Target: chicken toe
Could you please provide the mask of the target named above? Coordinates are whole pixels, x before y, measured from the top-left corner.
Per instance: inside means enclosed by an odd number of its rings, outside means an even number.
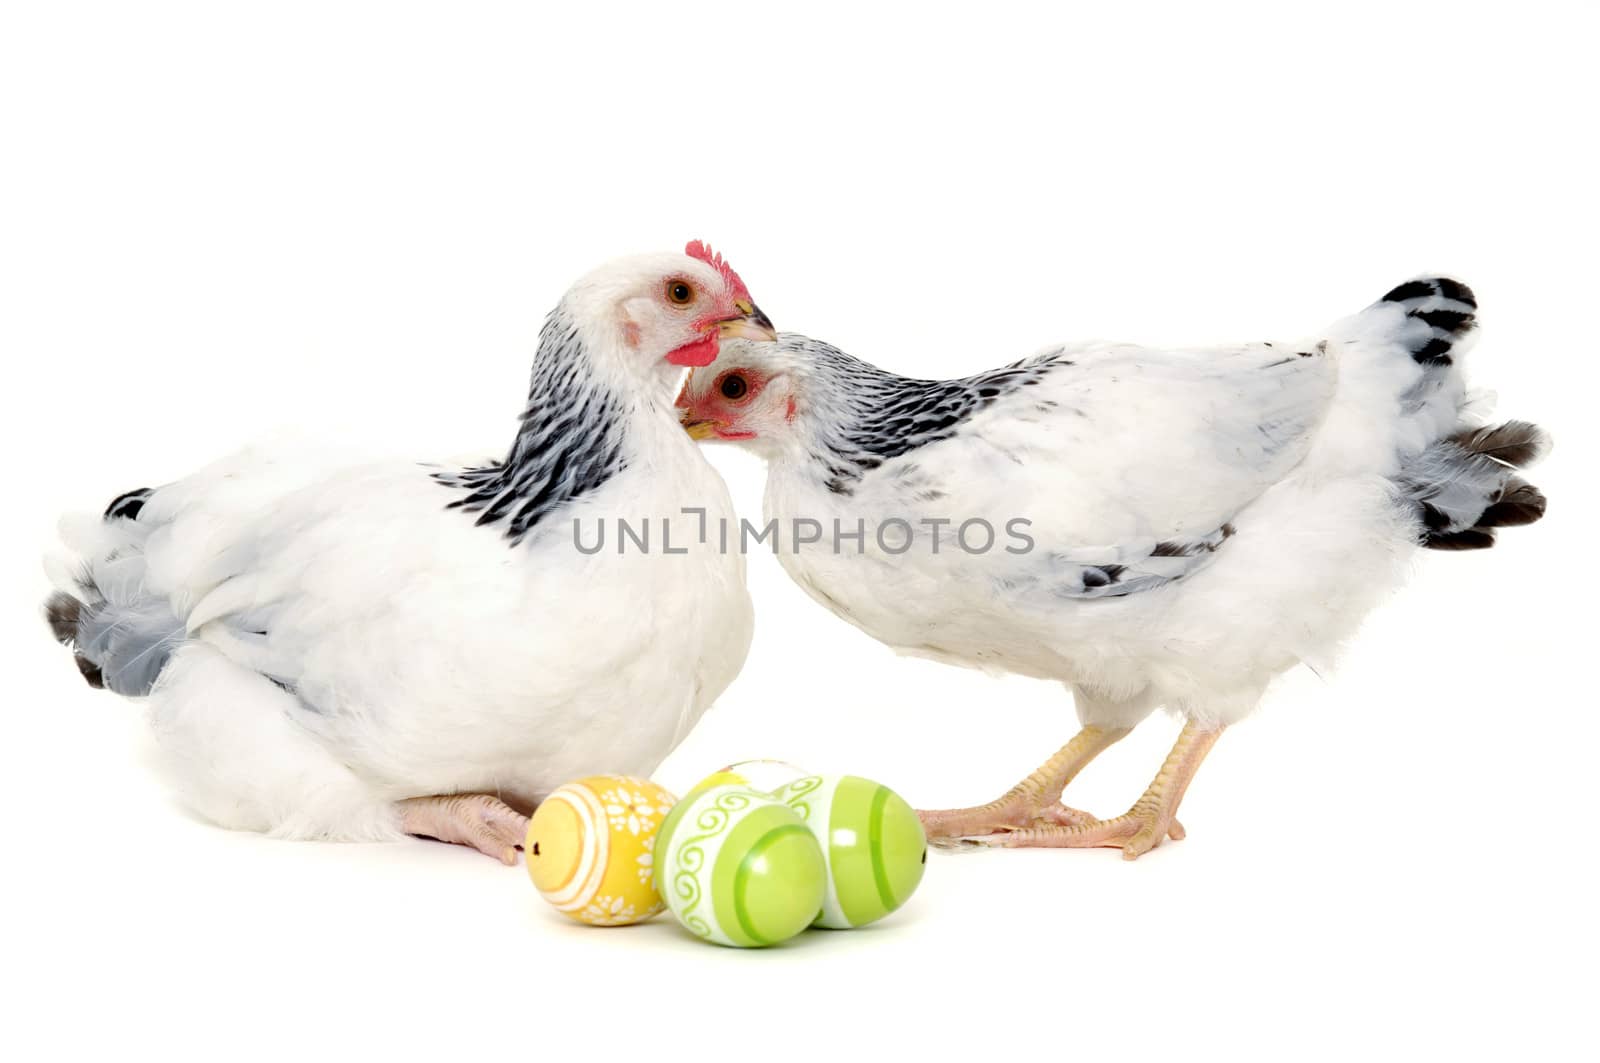
[[[1042,824],[1002,833],[964,839],[967,844],[1014,848],[1030,847],[1059,848],[1121,847],[1125,859],[1135,859],[1169,839],[1180,840],[1187,834],[1175,814],[1196,771],[1223,729],[1190,722],[1186,725],[1155,779],[1127,813],[1114,818],[1079,824]]]
[[[1030,828],[1079,826],[1097,821],[1096,817],[1061,804],[1060,797],[1065,787],[1095,756],[1127,734],[1127,729],[1086,726],[1066,745],[1036,771],[996,801],[972,808],[918,812],[926,832],[935,845],[947,841],[959,844],[962,838]]]
[[[402,829],[410,834],[471,847],[511,867],[517,862],[517,851],[525,837],[529,819],[495,796],[487,794],[449,794],[406,799],[398,803]]]

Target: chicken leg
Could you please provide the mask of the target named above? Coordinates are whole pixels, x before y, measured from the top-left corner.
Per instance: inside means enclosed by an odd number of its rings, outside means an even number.
[[[1180,841],[1186,834],[1176,818],[1177,809],[1199,766],[1224,729],[1219,725],[1204,725],[1188,721],[1150,786],[1126,814],[1110,819],[1077,824],[1043,824],[969,840],[975,844],[1005,847],[1122,847],[1124,859],[1134,859],[1160,844],[1167,837]]]
[[[1094,816],[1059,804],[1064,787],[1096,756],[1129,733],[1129,728],[1104,728],[1087,725],[1042,766],[996,801],[973,808],[918,812],[926,832],[933,843],[1028,828],[1074,827],[1097,822]]]
[[[517,860],[516,854],[526,835],[529,819],[495,796],[487,794],[450,794],[407,799],[398,803],[402,829],[407,833],[471,847],[509,866],[514,866]]]

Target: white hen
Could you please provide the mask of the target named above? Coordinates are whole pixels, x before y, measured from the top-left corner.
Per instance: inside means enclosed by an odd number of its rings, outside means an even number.
[[[90,683],[149,700],[149,718],[174,781],[189,804],[218,825],[298,838],[386,839],[408,832],[465,844],[512,863],[531,807],[554,786],[587,772],[649,773],[737,674],[747,653],[753,622],[740,557],[691,540],[671,554],[579,550],[575,525],[680,518],[683,506],[729,513],[727,488],[678,425],[670,401],[680,368],[714,359],[721,335],[774,336],[734,271],[697,242],[684,253],[620,259],[573,285],[543,325],[519,432],[505,459],[467,468],[402,461],[332,465],[325,451],[262,448],[246,451],[168,486],[121,495],[103,517],[63,521],[63,537],[76,552],[46,613]]]
[[[1202,350],[1161,350],[1106,344],[1055,347],[1005,368],[950,382],[899,378],[803,336],[729,345],[714,368],[695,372],[678,402],[693,435],[741,441],[770,460],[765,514],[777,520],[783,566],[813,597],[875,637],[905,652],[1066,682],[1074,691],[1083,731],[1035,774],[989,806],[923,814],[931,835],[1015,846],[1120,846],[1130,858],[1183,831],[1174,817],[1187,784],[1221,730],[1250,712],[1273,677],[1299,662],[1322,663],[1375,603],[1400,582],[1416,546],[1460,549],[1491,545],[1495,526],[1528,523],[1542,515],[1545,499],[1513,472],[1543,451],[1545,436],[1530,424],[1477,429],[1463,422],[1464,388],[1458,361],[1475,321],[1475,297],[1458,281],[1436,278],[1405,283],[1372,307],[1307,340]],[[1163,704],[1187,719],[1181,736],[1155,781],[1126,815],[1102,821],[1058,804],[1062,789],[1088,761]]]

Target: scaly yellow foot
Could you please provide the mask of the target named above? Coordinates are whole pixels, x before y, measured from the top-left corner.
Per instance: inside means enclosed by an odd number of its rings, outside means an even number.
[[[972,808],[918,812],[931,842],[961,844],[960,840],[975,836],[1029,829],[1068,828],[1096,822],[1093,816],[1060,804],[1060,797],[1065,787],[1094,757],[1127,734],[1128,729],[1106,729],[1090,726],[1085,728],[1035,772],[994,802]]]
[[[1024,798],[1009,795],[986,805],[963,809],[919,811],[918,815],[930,842],[936,845],[949,841],[957,841],[972,836],[1014,831],[1032,827],[1055,826],[1074,826],[1096,822],[1094,815],[1060,804],[1044,807]]]
[[[1072,825],[1042,824],[1009,832],[965,839],[965,843],[1001,847],[1121,847],[1125,859],[1133,860],[1161,844],[1167,838],[1180,841],[1186,833],[1176,818],[1177,809],[1198,767],[1221,733],[1222,727],[1198,725],[1192,721],[1187,723],[1153,782],[1128,812],[1116,818]]]

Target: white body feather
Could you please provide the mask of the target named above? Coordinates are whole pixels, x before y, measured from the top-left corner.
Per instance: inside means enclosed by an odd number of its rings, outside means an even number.
[[[122,522],[123,564],[142,557],[141,595],[166,600],[185,627],[185,639],[149,698],[148,712],[174,781],[194,808],[220,825],[297,836],[369,838],[394,834],[393,800],[452,791],[501,793],[528,805],[570,778],[601,771],[649,774],[738,673],[754,624],[740,556],[688,539],[685,555],[615,551],[615,520],[681,518],[684,504],[706,507],[712,520],[733,515],[725,485],[673,422],[656,417],[640,448],[655,459],[622,473],[517,546],[444,504],[450,497],[422,465],[397,461],[291,474],[270,453],[246,452],[156,493],[138,522]],[[582,520],[585,544],[592,547],[599,521],[608,526],[607,549],[587,557],[574,546],[572,520]]]
[[[1131,726],[1160,704],[1204,722],[1230,724],[1249,713],[1272,678],[1299,662],[1323,665],[1374,604],[1401,583],[1418,540],[1417,508],[1395,488],[1400,466],[1455,427],[1462,399],[1460,373],[1421,364],[1411,356],[1429,331],[1396,303],[1381,303],[1305,343],[1171,351],[1103,344],[1054,349],[1038,357],[1071,362],[1003,395],[965,420],[953,434],[873,465],[843,491],[831,484],[818,439],[804,429],[754,443],[771,461],[764,510],[784,528],[800,517],[853,532],[864,518],[865,540],[779,551],[790,576],[829,609],[902,652],[998,671],[1062,680],[1074,688],[1084,724]],[[1125,567],[1124,585],[1148,578],[1147,590],[1099,598],[1072,581],[1077,564]],[[968,553],[956,538],[957,524],[980,517],[1000,534],[993,549]],[[897,518],[916,526],[919,538],[904,552],[885,552],[871,530]],[[732,361],[780,374],[804,360],[778,361],[745,344]],[[802,425],[829,416],[814,379],[801,389]],[[1162,556],[1155,543],[1209,537],[1214,547],[1187,557]],[[1004,528],[1024,517],[1033,549],[1011,554]],[[935,554],[921,520],[948,519]]]
[[[69,591],[85,596],[84,615],[110,618],[94,648],[78,651],[135,675],[146,654],[170,654],[146,703],[171,778],[190,805],[217,824],[293,837],[371,839],[398,836],[395,800],[427,795],[486,791],[526,808],[570,778],[598,772],[650,773],[736,675],[746,655],[754,623],[740,555],[689,539],[665,551],[617,550],[616,521],[684,524],[682,507],[704,507],[710,520],[733,517],[726,486],[677,424],[668,405],[679,370],[660,362],[642,382],[624,378],[620,351],[556,367],[561,381],[595,373],[626,399],[615,416],[618,463],[608,478],[552,510],[519,539],[468,509],[447,507],[467,491],[437,478],[443,468],[402,461],[331,460],[325,449],[301,446],[253,448],[151,493],[134,519],[74,518],[63,523],[63,537],[80,558]],[[144,647],[112,644],[118,624],[156,632]],[[605,524],[607,549],[587,554],[575,545],[573,522],[582,521],[586,547]],[[585,326],[556,335],[565,342],[603,345]],[[715,273],[673,255],[664,266],[701,271],[708,287]],[[558,428],[597,431],[578,410]],[[611,297],[597,284],[591,302]],[[536,390],[532,403],[557,402]],[[571,462],[551,474],[571,476]]]

